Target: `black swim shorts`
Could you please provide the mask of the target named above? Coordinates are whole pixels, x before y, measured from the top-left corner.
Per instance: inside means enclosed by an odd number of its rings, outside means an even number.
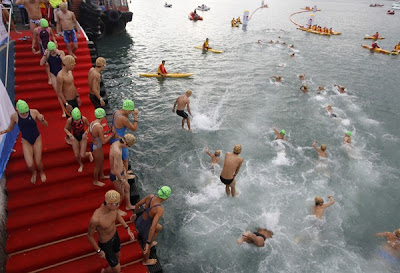
[[[68,104],[72,106],[72,108],[79,107],[78,104],[77,97],[72,100],[65,100],[69,103]]]
[[[178,110],[176,111],[177,115],[178,115],[184,118],[185,119],[189,118],[188,117],[188,114],[183,110]]]
[[[226,179],[221,176],[220,177],[221,182],[225,184],[226,185],[230,185],[233,181],[233,179]]]
[[[121,248],[121,244],[120,239],[117,232],[116,231],[114,235],[108,242],[104,243],[100,243],[100,241],[98,244],[101,249],[105,253],[107,261],[112,268],[118,266],[119,262],[116,256],[116,253],[119,253]]]
[[[89,96],[90,100],[92,103],[95,109],[100,108],[104,108],[101,105],[100,100],[93,94],[89,93]]]

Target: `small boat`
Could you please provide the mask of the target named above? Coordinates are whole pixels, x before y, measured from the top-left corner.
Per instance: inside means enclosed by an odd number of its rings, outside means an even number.
[[[169,4],[165,3],[164,7],[171,8],[172,8],[172,4]]]
[[[203,6],[199,6],[195,9],[198,10],[202,11],[206,11],[210,10],[210,7],[205,6],[207,5],[201,5]]]
[[[379,48],[372,49],[370,46],[366,45],[360,45],[363,47],[370,50],[372,52],[380,53],[385,54],[391,54],[391,52],[390,52],[387,50],[386,50]]]
[[[196,21],[199,20],[203,20],[203,18],[197,14],[194,14],[194,12],[190,12],[188,16],[190,20]]]
[[[169,73],[164,75],[165,76],[163,77],[175,78],[184,78],[189,77],[193,75],[193,73]],[[160,75],[156,73],[141,73],[140,76],[145,77],[151,77],[162,78],[163,76]]]
[[[209,52],[217,53],[221,53],[225,52],[223,50],[219,50],[213,49],[211,48],[207,50],[203,49],[203,47],[201,46],[197,46],[194,48],[199,49]]]
[[[392,9],[396,9],[400,10],[400,1],[396,1],[398,2],[394,2],[392,5]]]
[[[395,11],[393,10],[388,10],[387,13],[389,15],[394,15],[395,13]]]

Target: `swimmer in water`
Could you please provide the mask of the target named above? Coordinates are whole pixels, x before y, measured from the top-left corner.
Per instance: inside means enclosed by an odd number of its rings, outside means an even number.
[[[346,93],[346,92],[345,88],[346,90],[345,86],[335,85],[334,86],[338,88],[338,89],[341,94]]]
[[[300,90],[304,93],[308,93],[308,86],[306,85],[302,85],[300,88]]]
[[[284,137],[286,133],[286,132],[285,130],[281,130],[279,133],[274,127],[273,130],[276,135],[276,140],[280,139],[281,140],[285,140]]]
[[[301,81],[305,81],[305,74],[301,74],[300,73],[299,78]]]
[[[328,105],[325,110],[326,110],[326,111],[329,115],[333,117],[337,117],[337,115],[333,113],[333,109],[332,105]]]
[[[273,76],[269,78],[274,79],[275,79],[276,84],[277,83],[280,83],[282,79],[282,76]]]
[[[244,159],[240,157],[239,156],[242,150],[242,145],[238,144],[234,146],[233,153],[229,152],[226,153],[225,156],[224,164],[220,177],[221,182],[226,185],[226,192],[227,196],[233,195],[231,197],[235,197],[236,193],[236,189],[235,187],[236,183],[235,179],[239,171]]]
[[[291,53],[290,56],[291,57],[295,57],[295,53]]]
[[[262,43],[262,40],[258,40],[257,43],[260,43],[258,44]]]
[[[317,141],[314,141],[313,145],[311,146],[314,147],[316,151],[317,151],[320,158],[322,157],[326,158],[327,157],[326,148],[327,148],[325,144],[322,144],[320,148],[317,147]]]
[[[319,94],[326,89],[322,86],[319,86],[317,90],[318,95]]]
[[[286,45],[286,42],[283,42],[282,45]]]
[[[219,166],[220,162],[220,158],[221,150],[216,150],[214,154],[210,153],[208,146],[205,151],[207,155],[209,155],[211,158],[211,163],[214,164],[218,164]]]
[[[258,227],[257,232],[252,232],[248,231],[244,232],[240,238],[237,241],[238,244],[242,244],[244,242],[255,245],[258,247],[263,247],[265,244],[265,240],[269,238],[272,238],[274,233],[267,229],[259,228]]]
[[[317,219],[322,220],[323,215],[326,208],[334,204],[335,202],[334,198],[331,195],[327,197],[331,200],[326,204],[324,204],[324,201],[322,197],[316,196],[314,200],[315,200],[315,205],[313,208],[313,213]]]
[[[287,47],[292,48],[296,47],[292,44],[291,44]]]
[[[383,248],[379,251],[380,256],[393,264],[398,266],[400,263],[399,254],[400,256],[400,228],[392,232],[388,232],[376,233],[375,235],[379,237],[385,237],[386,239],[386,243]]]
[[[271,40],[269,42],[270,46],[272,44],[274,44],[274,42],[275,41]]]
[[[347,144],[351,144],[351,139],[352,133],[351,131],[347,131],[345,134],[344,139],[344,143]]]

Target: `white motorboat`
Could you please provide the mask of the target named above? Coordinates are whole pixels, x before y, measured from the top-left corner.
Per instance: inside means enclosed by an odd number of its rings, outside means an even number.
[[[400,10],[400,1],[396,1],[398,2],[394,2],[392,5],[392,9],[395,9]]]
[[[210,10],[210,7],[207,7],[206,5],[203,5],[199,6],[195,9],[198,10],[202,11],[206,11]]]

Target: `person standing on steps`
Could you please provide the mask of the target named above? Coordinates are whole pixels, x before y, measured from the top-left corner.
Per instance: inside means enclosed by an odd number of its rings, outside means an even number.
[[[34,29],[40,25],[40,21],[42,17],[42,15],[40,9],[40,2],[45,2],[42,0],[18,0],[14,3],[17,5],[23,5],[26,10],[28,14],[30,26],[30,30],[33,36],[34,30]]]
[[[237,195],[235,186],[236,182],[235,178],[237,175],[243,162],[243,158],[239,157],[239,153],[240,154],[242,150],[242,145],[238,144],[234,146],[233,153],[229,152],[227,152],[225,156],[224,165],[222,171],[220,175],[220,179],[223,184],[225,184],[227,197],[228,196],[232,195],[233,198]]]
[[[105,195],[105,200],[101,206],[93,214],[90,220],[88,230],[87,236],[90,243],[93,247],[101,259],[106,259],[109,265],[108,267],[101,270],[101,273],[117,273],[121,272],[120,257],[121,244],[115,223],[116,219],[127,231],[131,240],[135,239],[134,235],[127,224],[117,211],[121,200],[120,194],[114,190],[109,190]],[[98,243],[94,238],[94,234],[97,230],[98,236]]]
[[[108,142],[113,135],[108,136],[104,135],[104,130],[101,122],[105,120],[106,113],[103,108],[97,108],[95,111],[95,115],[96,119],[90,124],[89,129],[92,136],[92,141],[90,146],[90,150],[93,155],[95,163],[95,167],[93,173],[93,184],[97,186],[102,186],[106,185],[98,180],[100,175],[100,179],[104,179],[109,178],[109,176],[105,176],[103,171],[104,155],[102,146]]]
[[[110,145],[118,141],[124,137],[126,129],[128,129],[132,131],[136,131],[138,127],[138,117],[139,111],[134,106],[134,101],[127,99],[122,102],[123,104],[122,109],[116,111],[113,116],[112,123],[112,128],[113,136],[110,140]],[[122,147],[122,158],[124,165],[125,169],[128,170],[129,151],[127,147]],[[134,119],[133,123],[129,121],[129,116],[133,111]]]
[[[106,65],[106,60],[102,57],[98,57],[96,60],[96,66],[91,68],[90,69],[88,74],[89,92],[89,97],[95,109],[100,108],[105,106],[105,103],[103,99],[100,94],[100,92],[101,72],[105,69]]]
[[[83,165],[82,160],[86,157],[88,157],[91,163],[93,160],[93,156],[91,152],[86,152],[88,136],[89,129],[85,130],[85,124],[89,128],[90,125],[89,122],[85,116],[82,116],[80,111],[78,108],[74,108],[71,113],[71,117],[67,119],[67,121],[64,130],[70,140],[73,151],[76,159],[79,164],[78,172],[83,172]]]
[[[78,39],[76,39],[80,37],[80,26],[78,22],[74,13],[68,10],[67,3],[62,2],[59,6],[61,10],[56,14],[57,18],[57,32],[60,36],[62,29],[62,34],[69,54],[76,58],[76,55],[74,54],[78,48]],[[73,47],[71,50],[71,41],[73,43]],[[76,27],[76,32],[75,30]]]
[[[54,42],[50,41],[47,45],[47,50],[45,50],[44,54],[40,61],[41,66],[45,65],[45,64],[49,66],[50,78],[50,80],[54,90],[57,95],[57,76],[58,72],[62,69],[62,63],[65,56],[64,52],[60,50],[57,49],[57,45]],[[67,116],[64,110],[64,106],[62,101],[58,96],[58,101],[59,101],[62,112],[62,117],[63,117]]]
[[[81,101],[78,93],[76,88],[74,84],[74,78],[72,74],[72,70],[74,69],[76,63],[74,57],[68,55],[63,58],[63,63],[64,65],[57,75],[57,92],[58,96],[61,100],[67,111],[69,114],[73,108],[81,106]]]
[[[192,94],[192,90],[187,90],[186,93],[178,97],[175,102],[173,107],[172,112],[175,113],[175,109],[177,106],[176,114],[182,117],[182,130],[185,130],[184,126],[185,120],[186,120],[189,132],[192,132],[190,125],[190,120],[188,114],[184,111],[186,106],[189,114],[193,117],[191,113],[190,106],[190,102],[189,98]]]
[[[162,203],[168,199],[171,193],[170,187],[166,186],[162,186],[158,191],[158,196],[154,196],[153,194],[149,195],[138,202],[135,207],[132,218],[135,223],[136,228],[139,234],[138,236],[142,247],[144,256],[143,265],[153,265],[157,263],[157,259],[149,259],[150,253],[151,248],[157,245],[157,241],[155,241],[158,235],[162,229],[162,225],[158,223],[164,212],[164,208],[162,207]],[[136,214],[139,210],[139,209],[143,204],[145,207],[144,211],[135,222]]]
[[[48,47],[48,43],[52,40],[55,44],[57,44],[56,39],[52,30],[49,26],[48,22],[46,19],[42,18],[40,21],[40,27],[35,28],[34,30],[32,42],[32,50],[34,54],[40,53],[42,57],[43,56]],[[45,69],[48,76],[48,84],[52,84],[50,76],[50,73],[49,66],[46,62],[45,67]],[[35,49],[35,45],[39,43],[39,49],[37,52]]]
[[[109,156],[110,164],[110,179],[113,183],[115,188],[126,201],[126,205],[125,209],[130,210],[135,209],[135,206],[132,206],[130,200],[130,186],[127,179],[129,178],[127,174],[127,170],[124,166],[122,159],[122,148],[127,148],[131,146],[135,143],[135,139],[134,135],[130,134],[126,134],[120,141],[115,142],[111,145],[110,150]],[[126,213],[122,211],[119,212],[123,217]]]
[[[38,119],[43,125],[47,127],[48,123],[43,116],[38,110],[34,109],[30,109],[27,103],[22,100],[17,100],[16,107],[17,111],[11,115],[10,120],[10,124],[7,129],[0,132],[0,135],[11,132],[14,128],[15,124],[17,124],[21,132],[21,139],[24,156],[28,169],[32,172],[32,176],[30,182],[34,184],[36,183],[36,178],[37,174],[34,164],[39,172],[40,178],[42,182],[46,182],[46,176],[43,169],[42,156],[42,137],[37,127],[36,119]]]

